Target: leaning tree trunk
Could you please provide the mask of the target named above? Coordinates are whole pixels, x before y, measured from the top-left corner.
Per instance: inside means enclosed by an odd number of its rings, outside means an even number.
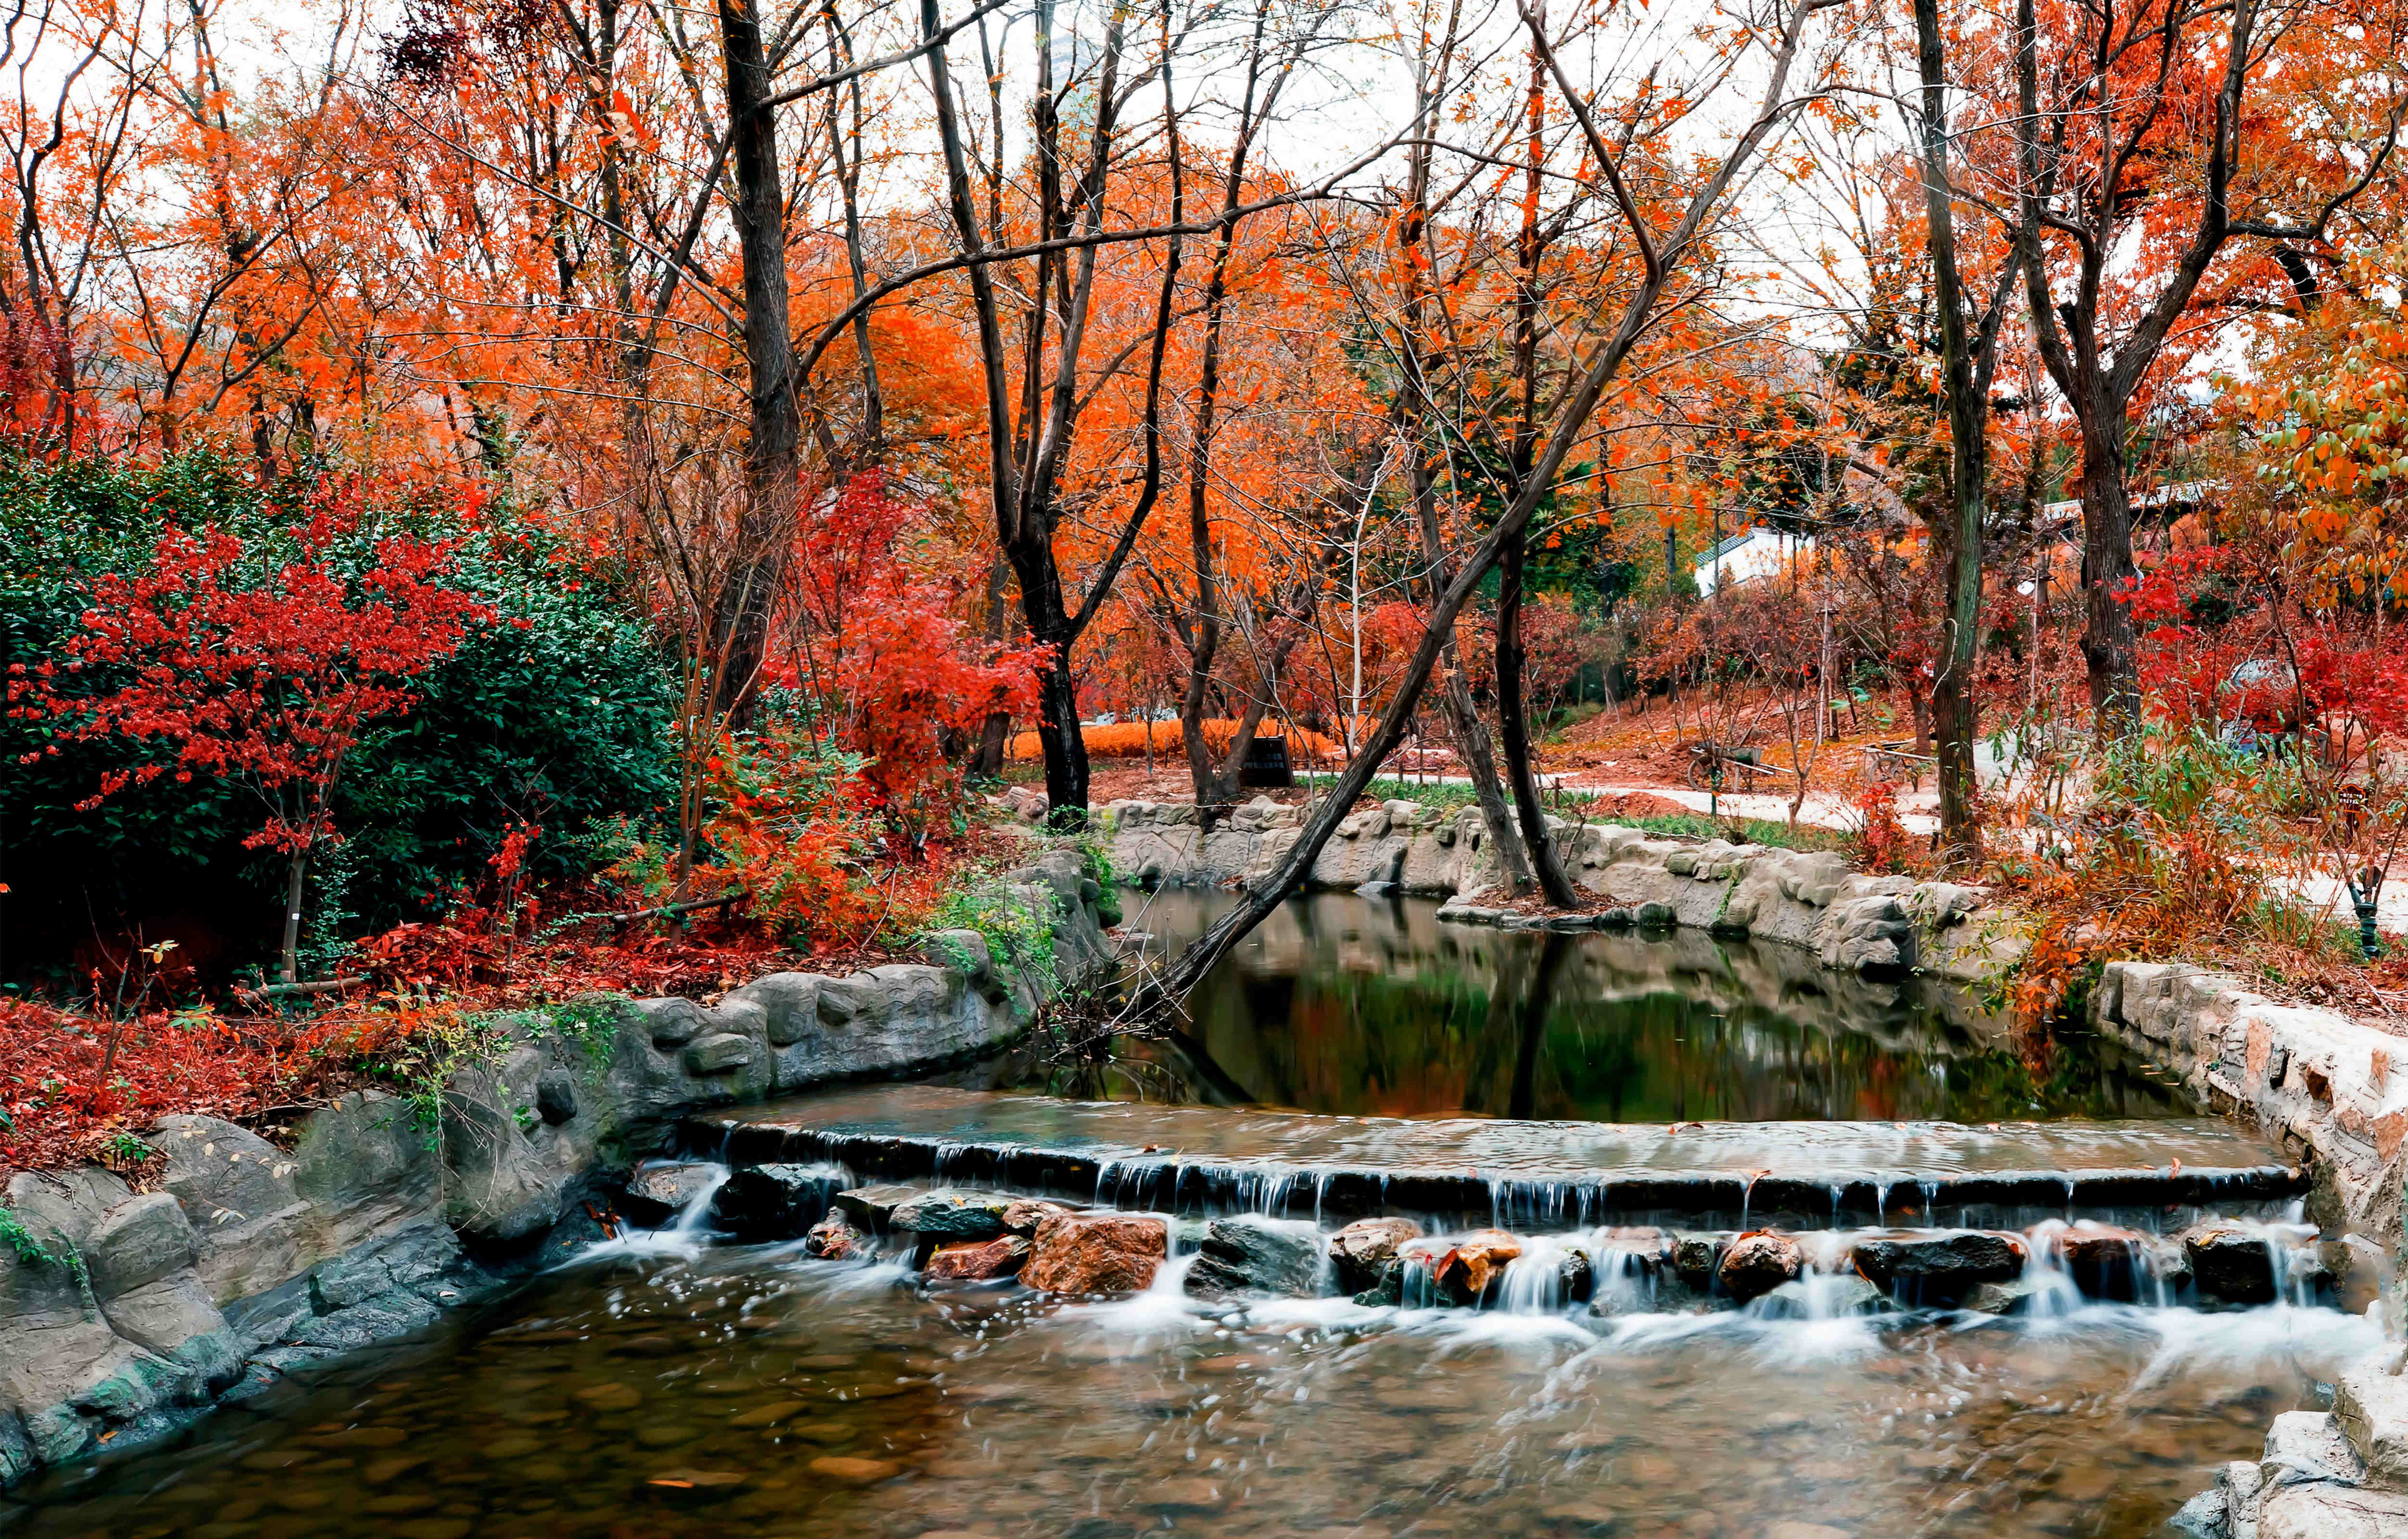
[[[1497,618],[1496,661],[1500,735],[1518,822],[1541,889],[1551,905],[1561,908],[1578,907],[1583,899],[1566,871],[1547,827],[1539,793],[1523,683],[1525,662],[1521,623],[1526,559],[1526,538],[1517,538],[1506,544],[1500,563],[1500,584]]]

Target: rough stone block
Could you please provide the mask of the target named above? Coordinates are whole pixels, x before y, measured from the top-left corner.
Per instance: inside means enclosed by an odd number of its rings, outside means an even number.
[[[2343,1373],[2335,1387],[2332,1416],[2366,1468],[2369,1483],[2387,1489],[2408,1492],[2408,1375],[2395,1375],[2388,1371],[2395,1353],[2386,1349]]]
[[[104,1302],[191,1266],[194,1253],[194,1232],[177,1199],[165,1191],[134,1198],[112,1210],[88,1235],[83,1245],[94,1295]]]
[[[196,1273],[189,1268],[145,1283],[108,1300],[102,1311],[116,1334],[153,1353],[168,1355],[194,1337],[224,1330],[225,1321]]]
[[[754,1045],[748,1038],[729,1033],[721,1033],[700,1038],[687,1046],[681,1057],[686,1072],[699,1076],[728,1073],[748,1066],[753,1059]]]

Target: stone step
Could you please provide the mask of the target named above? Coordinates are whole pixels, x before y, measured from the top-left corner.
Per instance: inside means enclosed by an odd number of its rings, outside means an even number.
[[[1809,1122],[1631,1124],[1457,1119],[1411,1120],[1068,1100],[939,1086],[869,1086],[692,1116],[683,1126],[689,1146],[724,1151],[732,1164],[825,1159],[867,1177],[988,1185],[1118,1206],[1187,1213],[1246,1211],[1339,1217],[1386,1212],[1475,1215],[1500,1223],[1559,1228],[1666,1213],[1701,1223],[1840,1226],[1949,1215],[1954,1222],[2014,1227],[2044,1216],[2132,1215],[2142,1226],[2165,1231],[2206,1211],[2236,1215],[2286,1202],[2306,1189],[2306,1176],[2271,1146],[2217,1119],[1999,1124]]]

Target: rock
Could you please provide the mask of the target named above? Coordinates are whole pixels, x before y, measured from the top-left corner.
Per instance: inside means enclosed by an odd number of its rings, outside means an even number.
[[[2390,1373],[2397,1347],[2381,1350],[2344,1371],[2335,1385],[2332,1416],[2366,1468],[2370,1484],[2392,1490],[2408,1491],[2408,1375]]]
[[[1651,901],[1639,904],[1632,913],[1632,920],[1638,927],[1645,928],[1661,928],[1672,927],[1676,921],[1675,913],[1670,906],[1659,901]]]
[[[2165,1524],[2162,1531],[2169,1539],[2229,1539],[2227,1501],[2223,1491],[2212,1488],[2190,1498]]]
[[[312,1114],[301,1124],[299,1143],[289,1160],[294,1188],[312,1205],[308,1229],[319,1257],[337,1254],[377,1233],[434,1215],[441,1201],[441,1172],[432,1146],[431,1130],[420,1123],[408,1102],[379,1092],[354,1091]]]
[[[1375,1287],[1394,1268],[1400,1245],[1422,1235],[1421,1226],[1409,1218],[1376,1217],[1357,1220],[1343,1227],[1330,1239],[1327,1255],[1335,1269],[1340,1288],[1350,1293]]]
[[[1192,1296],[1210,1299],[1252,1294],[1301,1298],[1318,1297],[1322,1291],[1323,1259],[1317,1231],[1305,1225],[1280,1225],[1244,1219],[1212,1219],[1197,1258],[1183,1279],[1183,1290]]]
[[[1858,1242],[1851,1254],[1858,1271],[1906,1304],[1953,1304],[1979,1283],[2010,1281],[2022,1274],[2027,1255],[2019,1238],[1982,1231],[1956,1231],[1905,1238],[1876,1238]]]
[[[789,1163],[771,1163],[733,1170],[712,1199],[713,1222],[743,1241],[756,1243],[793,1239],[804,1233],[813,1217],[829,1210],[830,1189],[838,1180],[819,1167]]]
[[[858,1226],[873,1232],[888,1229],[891,1215],[896,1207],[921,1195],[923,1188],[896,1185],[875,1185],[868,1187],[840,1190],[833,1198],[834,1204],[844,1211]]]
[[[106,1301],[190,1266],[194,1255],[194,1232],[176,1197],[161,1192],[134,1198],[112,1210],[82,1243],[94,1296]]]
[[[2078,1288],[2087,1296],[2122,1301],[2138,1299],[2147,1269],[2148,1237],[2129,1230],[2086,1222],[2060,1232],[2057,1240],[2068,1273]]]
[[[1670,1254],[1672,1269],[1682,1282],[1697,1294],[1703,1295],[1710,1293],[1722,1259],[1724,1244],[1717,1236],[1691,1235],[1677,1238],[1672,1244]]]
[[[827,1259],[848,1259],[870,1255],[870,1238],[854,1227],[848,1213],[832,1209],[807,1232],[804,1242],[804,1253],[812,1258]]]
[[[195,1265],[213,1300],[220,1303],[269,1289],[300,1270],[303,1225],[310,1210],[293,1182],[294,1158],[236,1125],[210,1116],[182,1114],[161,1118],[150,1129],[149,1141],[165,1158],[160,1186],[180,1202],[195,1233]]]
[[[2255,1539],[2399,1539],[2408,1532],[2408,1494],[2329,1485],[2300,1486],[2269,1495],[2259,1512]]]
[[[1525,1253],[1520,1240],[1498,1230],[1475,1230],[1453,1241],[1431,1263],[1431,1278],[1442,1300],[1458,1306],[1476,1303],[1506,1265]]]
[[[1594,1289],[1595,1274],[1591,1259],[1585,1251],[1576,1248],[1566,1248],[1556,1262],[1558,1298],[1569,1303],[1584,1303],[1590,1300]]]
[[[1876,974],[1889,974],[1912,969],[1915,964],[1915,927],[1913,919],[1896,896],[1874,894],[1832,902],[1821,926],[1820,957],[1826,967]]]
[[[567,1070],[553,1067],[540,1073],[536,1084],[536,1108],[546,1124],[556,1126],[571,1121],[578,1115],[579,1106],[576,1079]]]
[[[1011,1204],[1010,1199],[987,1193],[947,1190],[921,1194],[894,1207],[887,1221],[893,1230],[911,1231],[924,1239],[945,1241],[987,1241],[1006,1233],[1004,1215]]]
[[[1021,1273],[1021,1280],[1030,1287],[1047,1291],[1068,1293],[1128,1292],[1146,1288],[1168,1253],[1168,1229],[1162,1220],[1111,1214],[1062,1213],[1048,1219],[1036,1230],[1032,1255]]]
[[[685,1047],[681,1061],[687,1073],[698,1076],[729,1073],[750,1065],[752,1060],[754,1045],[749,1038],[732,1033],[717,1033],[697,1039]]]
[[[225,1330],[225,1321],[195,1271],[187,1268],[121,1292],[106,1301],[101,1307],[113,1330],[120,1336],[156,1354],[168,1355],[194,1338]]]
[[[2272,1302],[2277,1296],[2275,1258],[2272,1242],[2263,1234],[2235,1226],[2208,1224],[2185,1231],[2183,1244],[2199,1292],[2233,1304],[2254,1305]]]
[[[669,1220],[703,1193],[712,1190],[732,1173],[713,1161],[645,1161],[629,1176],[622,1204],[630,1217],[651,1227]]]
[[[1003,1209],[1003,1224],[1008,1232],[1024,1236],[1032,1236],[1047,1218],[1073,1211],[1063,1204],[1037,1200],[1014,1200]]]
[[[1757,1231],[1739,1236],[1723,1254],[1714,1274],[1724,1288],[1742,1302],[1749,1302],[1799,1276],[1803,1267],[1803,1257],[1795,1240],[1772,1231]]]
[[[1033,1247],[1030,1241],[1021,1236],[1007,1234],[985,1242],[941,1246],[929,1257],[924,1274],[931,1280],[988,1280],[1014,1275],[1023,1268]]]
[[[1367,1307],[1396,1307],[1401,1304],[1404,1264],[1401,1257],[1393,1257],[1368,1287],[1354,1292],[1351,1297],[1355,1304]]]

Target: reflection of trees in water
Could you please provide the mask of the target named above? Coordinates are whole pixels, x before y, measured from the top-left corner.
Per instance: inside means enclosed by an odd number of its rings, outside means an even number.
[[[1292,905],[1292,922],[1225,967],[1194,996],[1184,1039],[1137,1049],[1178,1086],[1174,1098],[1365,1115],[1463,1115],[1618,1121],[1793,1118],[2003,1120],[2037,1115],[2156,1116],[2190,1111],[2166,1090],[2129,1072],[2117,1050],[2095,1040],[2054,1056],[2042,1072],[1954,1028],[1912,989],[1869,990],[1850,980],[1791,979],[1745,947],[1436,926],[1418,906],[1323,895]],[[1625,971],[1619,956],[1637,956],[1651,971]]]

